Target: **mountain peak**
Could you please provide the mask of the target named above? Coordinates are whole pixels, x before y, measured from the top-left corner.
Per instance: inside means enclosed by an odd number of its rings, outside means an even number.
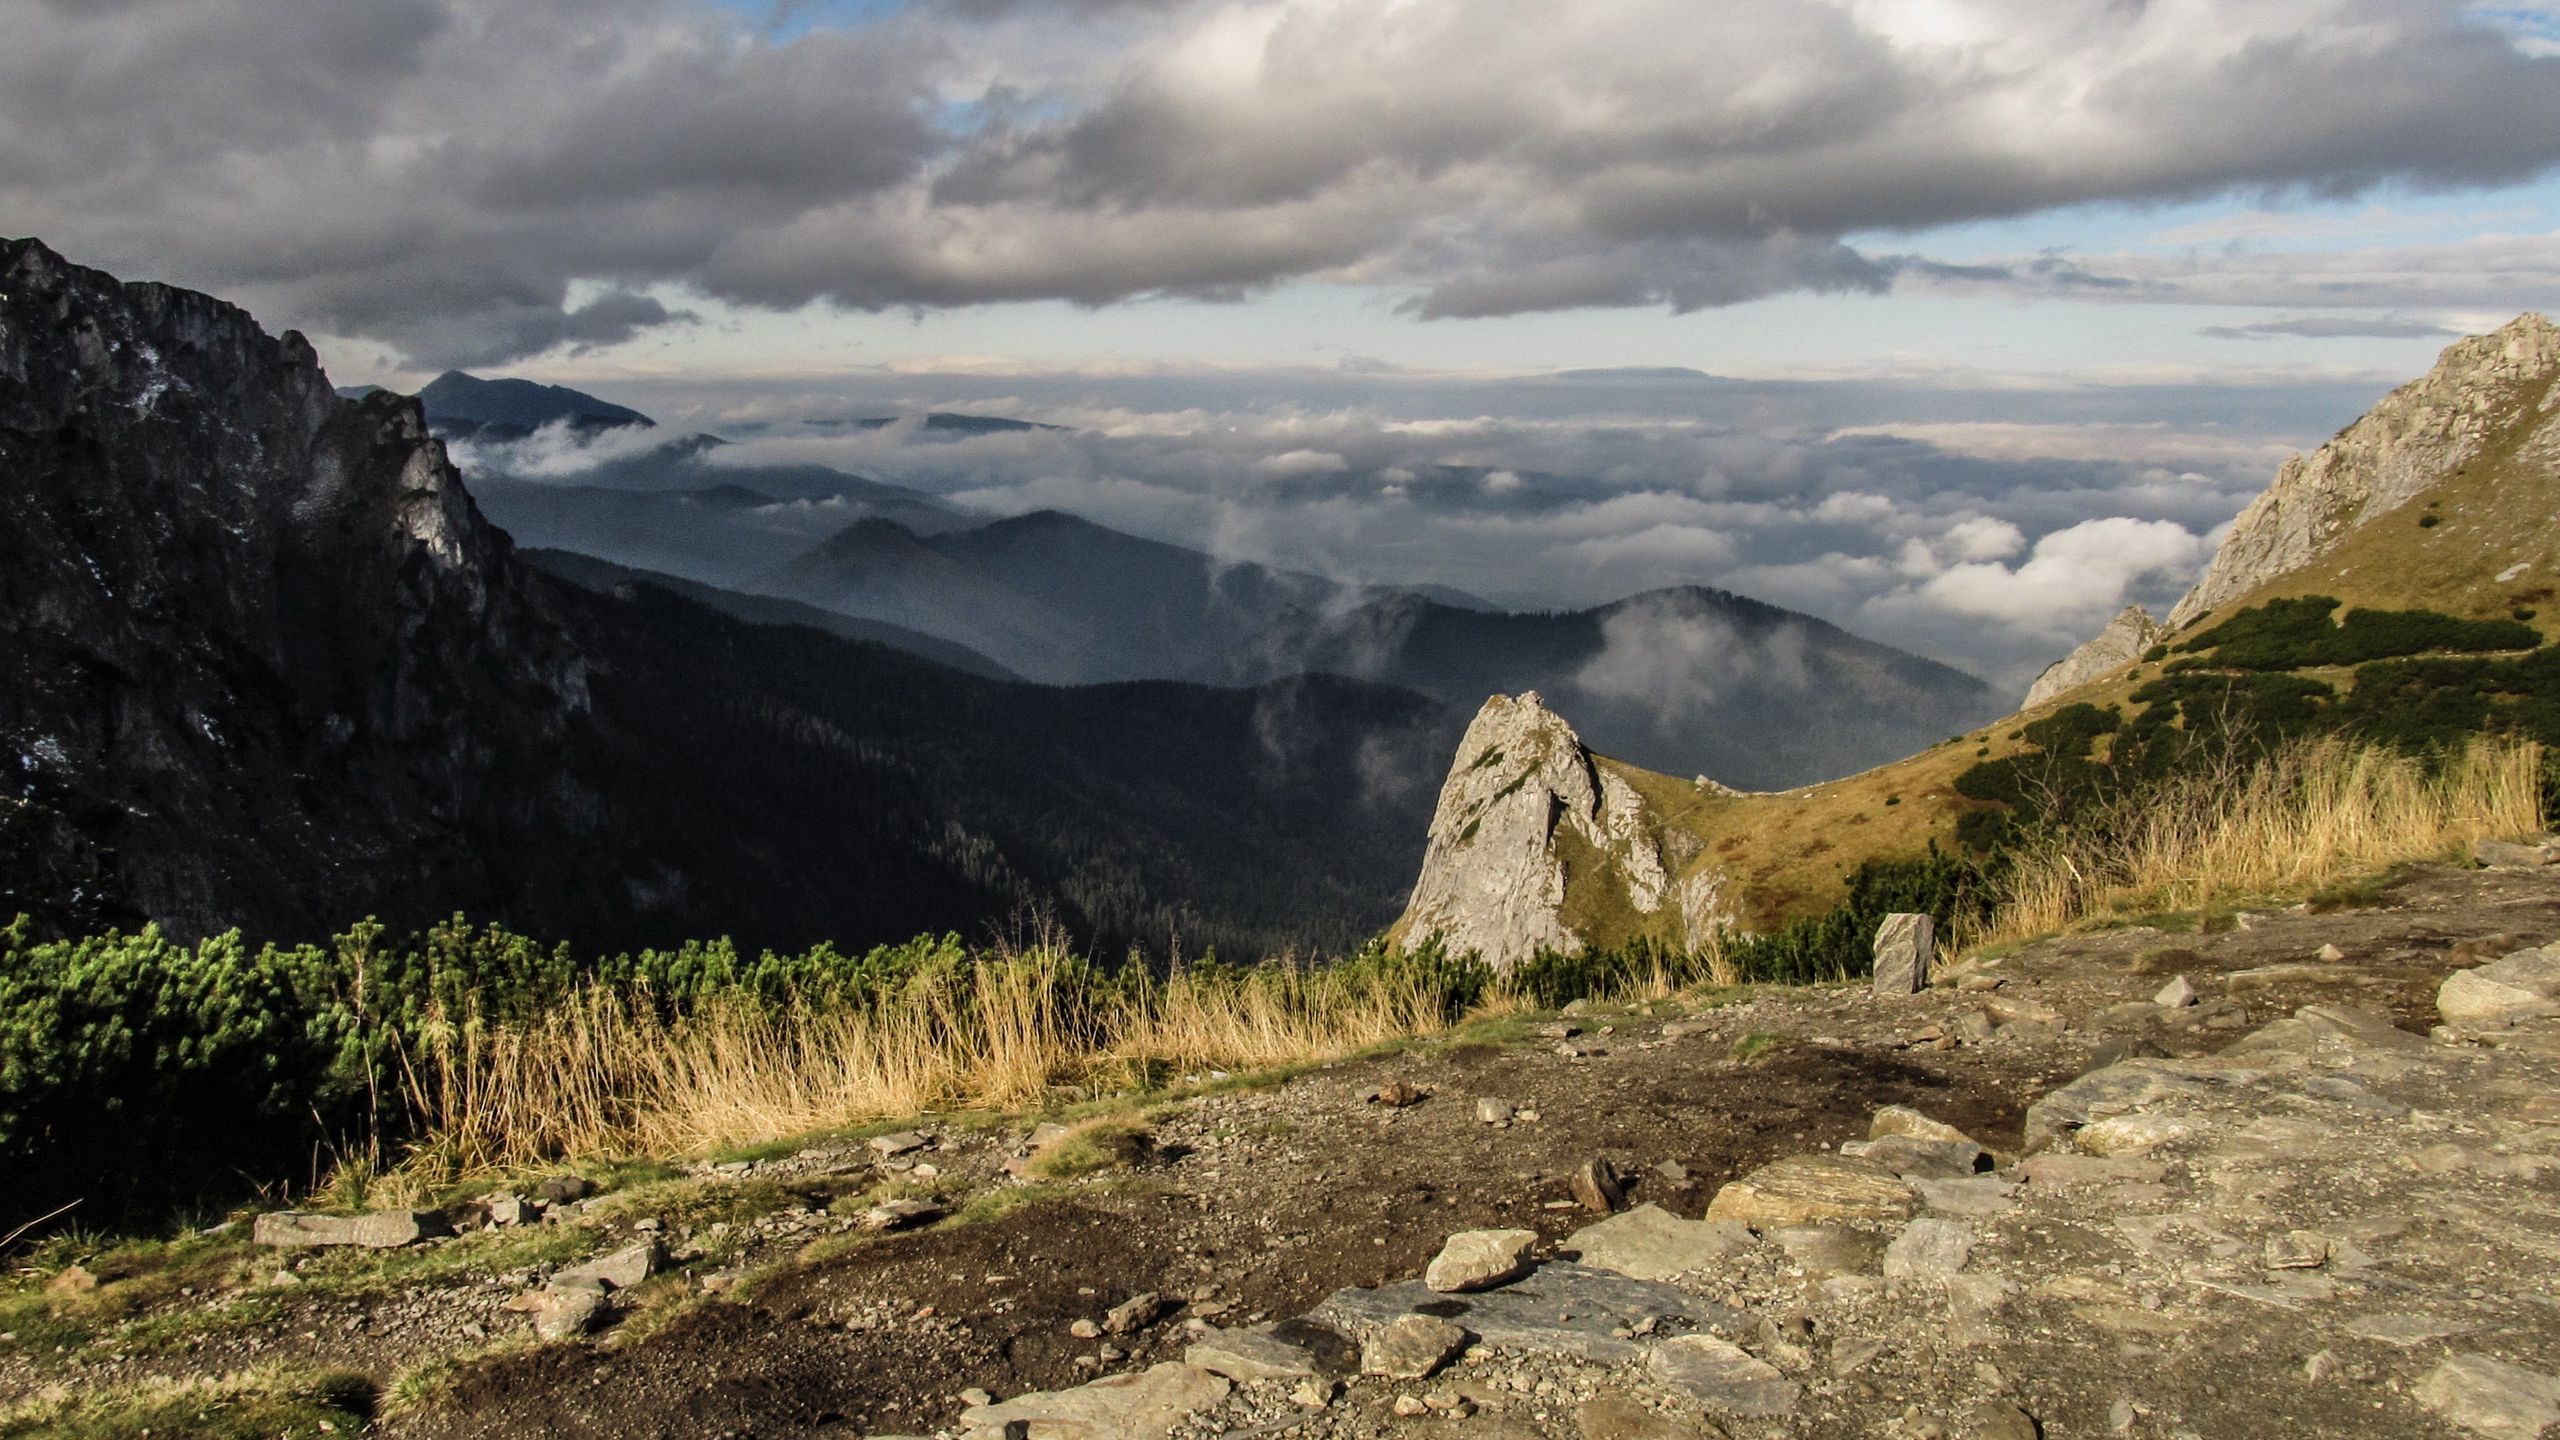
[[[2478,457],[2499,437],[2538,414],[2560,368],[2560,327],[2538,312],[2526,312],[2497,330],[2448,345],[2428,374],[2395,390],[2317,451],[2287,460],[2270,487],[2244,510],[2200,581],[2172,610],[2165,624],[2173,631],[2331,553],[2362,525],[2400,507]]]
[[[572,389],[513,378],[484,379],[459,370],[448,370],[417,392],[429,420],[442,429],[471,433],[491,429],[506,433],[529,433],[545,425],[564,422],[578,429],[608,429],[628,426],[654,427],[655,421],[642,413]]]

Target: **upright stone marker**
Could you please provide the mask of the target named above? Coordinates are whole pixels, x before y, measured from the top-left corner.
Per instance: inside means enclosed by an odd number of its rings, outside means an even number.
[[[1934,920],[1927,914],[1899,913],[1888,915],[1880,927],[1874,943],[1874,968],[1873,993],[1879,996],[1909,996],[1927,986],[1934,957]]]

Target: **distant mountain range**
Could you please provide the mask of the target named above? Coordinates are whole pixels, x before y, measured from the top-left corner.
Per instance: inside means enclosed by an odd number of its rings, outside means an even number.
[[[697,436],[601,460],[569,483],[475,469],[472,484],[490,517],[524,542],[713,587],[731,598],[769,596],[885,627],[876,638],[927,635],[1013,674],[1055,685],[1172,678],[1241,686],[1301,673],[1336,673],[1393,684],[1467,710],[1491,693],[1539,689],[1570,712],[1595,748],[1637,764],[1749,788],[1777,788],[1876,766],[1998,713],[1998,699],[1975,677],[1748,598],[1696,587],[1659,591],[1576,612],[1507,614],[1463,592],[1395,590],[1218,558],[1051,510],[989,521],[924,492],[820,466],[744,466],[727,461],[717,437]],[[936,413],[918,423],[958,434],[1034,428],[1027,421]],[[532,387],[554,420],[596,412],[607,403],[550,387]],[[420,395],[432,425],[448,424],[433,385]]]
[[[1470,711],[1491,694],[1535,690],[1575,719],[1586,742],[1600,752],[1642,767],[1749,789],[1777,789],[1859,771],[1906,755],[2002,712],[2001,700],[1984,682],[1961,671],[1851,634],[1815,618],[1715,589],[1684,587],[1649,592],[1588,610],[1510,614],[1467,610],[1415,595],[1396,595],[1341,613],[1299,615],[1231,652],[1216,678],[1244,684],[1302,671],[1332,673],[1398,685]]]

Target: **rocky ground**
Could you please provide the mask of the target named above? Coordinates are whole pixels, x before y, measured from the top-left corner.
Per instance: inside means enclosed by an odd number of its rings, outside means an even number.
[[[1457,1038],[1159,1106],[1085,1178],[1023,1179],[1029,1125],[949,1120],[680,1172],[604,1174],[605,1192],[460,1235],[379,1251],[266,1248],[235,1232],[26,1280],[0,1343],[0,1400],[115,1389],[278,1362],[353,1368],[391,1391],[380,1429],[395,1436],[1478,1436],[1482,1437],[2532,1435],[2560,1417],[2560,1020],[2534,1018],[2560,967],[2507,953],[2560,938],[2560,874],[2421,868],[2331,914],[2296,909],[2113,930],[2025,947],[1921,995],[1892,1001],[1850,988],[1768,991],[1497,1023]],[[1493,1230],[1465,1247],[1487,1288],[1443,1293],[1420,1281],[1453,1234]]]

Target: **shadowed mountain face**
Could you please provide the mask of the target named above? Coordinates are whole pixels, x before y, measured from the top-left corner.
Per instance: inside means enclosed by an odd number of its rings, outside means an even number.
[[[1349,604],[1361,594],[1331,581],[1247,564],[1225,564],[1197,551],[1127,535],[1056,511],[1035,513],[929,536],[881,519],[854,523],[753,586],[759,591],[946,636],[1035,679],[1065,684],[1222,673],[1235,652],[1255,645],[1271,627],[1310,611]]]
[[[0,911],[28,911],[49,931],[158,920],[187,935],[239,925],[260,936],[314,937],[366,913],[410,925],[458,911],[602,948],[729,932],[750,945],[859,944],[947,928],[973,931],[1038,906],[1100,944],[1216,944],[1235,953],[1347,944],[1394,915],[1453,726],[1444,710],[1406,691],[1322,678],[1233,691],[1164,683],[1059,691],[983,678],[798,625],[752,625],[647,583],[590,591],[540,573],[478,511],[410,398],[338,398],[299,336],[267,337],[244,312],[209,297],[74,267],[32,240],[0,248],[0,665],[15,679],[0,691]]]
[[[1417,596],[1397,596],[1335,616],[1309,616],[1270,631],[1256,648],[1236,654],[1223,677],[1240,683],[1305,670],[1356,676],[1419,690],[1452,705],[1473,707],[1490,694],[1534,689],[1574,722],[1592,749],[1649,769],[1685,776],[1699,774],[1742,789],[1779,789],[1849,774],[1909,754],[2001,712],[1997,695],[1971,675],[1855,636],[1807,616],[1717,590],[1690,587],[1652,592],[1582,612],[1503,614],[1459,609]]]

